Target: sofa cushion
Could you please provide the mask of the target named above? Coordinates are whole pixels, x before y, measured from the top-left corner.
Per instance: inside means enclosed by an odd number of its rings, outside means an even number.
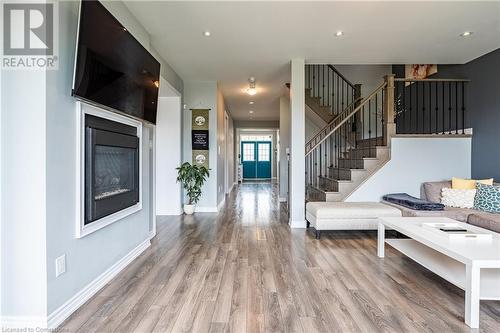
[[[448,207],[467,208],[474,208],[474,202],[477,190],[475,189],[458,189],[442,188],[442,194],[441,203]]]
[[[475,198],[474,207],[475,209],[487,212],[494,213],[500,213],[500,187],[496,186],[484,185],[480,183],[477,183],[477,193]]]
[[[317,219],[356,219],[386,217],[396,217],[401,216],[401,212],[393,207],[377,202],[309,202],[306,206],[306,211]]]
[[[444,204],[431,202],[411,196],[405,193],[396,193],[394,194],[388,194],[383,196],[383,200],[406,207],[417,210],[435,211],[439,211],[444,209]]]
[[[453,177],[452,180],[452,189],[461,189],[465,190],[466,189],[476,189],[476,183],[481,183],[487,185],[493,185],[493,178],[486,179],[480,180],[468,179],[464,179]]]
[[[438,203],[442,202],[441,201],[441,197],[442,189],[445,188],[451,188],[451,181],[441,181],[437,182],[425,182],[423,185],[424,195],[423,199],[425,199],[431,202]]]
[[[469,224],[484,228],[493,231],[500,233],[500,214],[486,213],[488,212],[473,211],[473,213],[469,215],[467,221]]]

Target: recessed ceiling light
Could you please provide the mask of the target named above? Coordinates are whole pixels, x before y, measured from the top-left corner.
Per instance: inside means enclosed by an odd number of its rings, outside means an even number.
[[[252,114],[255,112],[252,110],[250,110],[249,113]]]
[[[204,31],[203,34],[205,37],[210,37],[211,36],[211,32],[209,31]]]
[[[466,37],[471,35],[474,33],[471,31],[466,31],[461,34],[459,35],[462,37]]]
[[[337,31],[335,34],[336,37],[339,37],[344,35],[344,32],[342,31]]]
[[[252,105],[254,104],[254,101],[250,101],[249,104]]]

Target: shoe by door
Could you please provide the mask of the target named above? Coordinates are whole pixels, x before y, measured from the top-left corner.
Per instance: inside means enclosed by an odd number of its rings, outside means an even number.
[[[253,141],[242,141],[241,144],[243,175],[243,179],[271,179],[271,142]]]

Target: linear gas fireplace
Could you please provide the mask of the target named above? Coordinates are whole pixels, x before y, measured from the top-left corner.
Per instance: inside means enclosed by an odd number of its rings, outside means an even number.
[[[139,202],[139,139],[136,127],[91,115],[86,113],[85,118],[85,174],[84,178],[85,194],[84,204],[85,208],[83,225],[88,225],[102,218],[135,205]]]

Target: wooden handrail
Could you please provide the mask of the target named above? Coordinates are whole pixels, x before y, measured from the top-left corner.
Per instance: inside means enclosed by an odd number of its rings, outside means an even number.
[[[306,143],[306,147],[309,145],[319,137],[323,132],[329,128],[343,115],[357,103],[364,99],[361,97],[359,97],[348,105],[347,107],[332,120],[326,125],[316,134]]]
[[[347,116],[337,125],[334,127],[332,131],[326,135],[318,142],[308,150],[307,151],[307,146],[306,144],[306,149],[305,156],[307,156],[316,148],[334,133],[346,122],[351,118],[358,112],[376,95],[383,89],[387,86],[387,82],[384,82],[373,92],[359,105]]]
[[[469,82],[472,80],[466,79],[416,79],[398,78],[394,78],[394,81],[401,82]]]
[[[346,78],[345,77],[345,76],[341,74],[338,70],[333,67],[333,65],[329,64],[328,63],[328,67],[331,69],[340,77],[349,85],[354,89],[355,89],[355,85]]]

